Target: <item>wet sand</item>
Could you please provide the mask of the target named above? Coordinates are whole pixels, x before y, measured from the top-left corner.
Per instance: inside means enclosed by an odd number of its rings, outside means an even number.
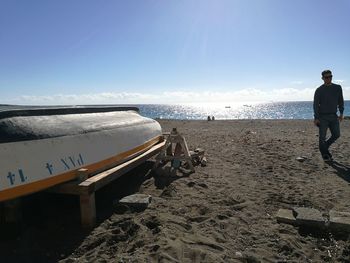
[[[200,147],[205,150],[208,162],[206,167],[196,166],[196,173],[189,175],[183,174],[171,175],[166,168],[151,173],[152,162],[148,162],[97,193],[98,226],[90,232],[84,232],[79,227],[78,202],[75,197],[40,194],[34,195],[24,200],[25,207],[24,216],[25,221],[15,237],[10,235],[1,238],[0,251],[4,262],[214,262],[350,262],[350,242],[348,237],[338,237],[326,232],[317,232],[275,222],[275,215],[278,209],[299,206],[312,207],[327,213],[330,209],[350,212],[350,172],[347,168],[350,164],[350,121],[346,120],[341,125],[341,138],[332,146],[331,151],[338,164],[329,165],[323,162],[318,151],[318,132],[310,120],[247,120],[225,121],[176,121],[160,120],[163,130],[168,131],[175,126],[185,137],[190,149]],[[113,208],[113,201],[131,193],[143,193],[153,195],[151,206],[142,212],[127,211]],[[305,156],[306,160],[302,162],[295,160],[299,156]]]

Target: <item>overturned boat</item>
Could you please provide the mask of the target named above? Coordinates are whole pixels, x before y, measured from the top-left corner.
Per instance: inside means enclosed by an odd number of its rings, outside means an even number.
[[[101,106],[97,107],[82,106],[68,107],[25,107],[3,106],[0,110],[0,202],[36,192],[73,179],[77,178],[77,169],[86,168],[92,174],[124,162],[146,151],[162,140],[161,128],[158,122],[140,115],[138,109],[134,107]]]

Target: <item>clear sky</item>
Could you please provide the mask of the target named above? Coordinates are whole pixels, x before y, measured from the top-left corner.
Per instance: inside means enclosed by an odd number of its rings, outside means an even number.
[[[321,84],[320,71],[328,68],[333,71],[334,81],[343,85],[345,99],[350,99],[350,0],[148,0],[111,0],[107,1],[69,0],[52,1],[42,0],[0,0],[0,103],[41,104],[141,103],[172,103],[191,102],[312,100],[315,88]]]

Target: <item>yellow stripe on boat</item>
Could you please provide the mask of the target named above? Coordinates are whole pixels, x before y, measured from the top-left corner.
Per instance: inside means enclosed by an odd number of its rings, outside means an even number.
[[[11,188],[0,192],[0,202],[12,199],[21,196],[30,194],[41,190],[46,189],[58,184],[75,179],[77,176],[77,169],[72,171],[58,175],[50,178],[27,184]],[[136,156],[147,150],[162,140],[163,136],[157,136],[144,144],[137,147],[128,151],[124,152],[112,157],[93,164],[81,167],[78,169],[84,168],[88,169],[89,173],[94,173],[102,169],[121,163],[126,160],[131,156]]]

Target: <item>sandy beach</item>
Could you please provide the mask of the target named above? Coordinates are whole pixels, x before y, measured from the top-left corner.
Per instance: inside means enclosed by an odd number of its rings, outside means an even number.
[[[299,206],[315,208],[323,212],[333,209],[350,212],[350,169],[350,146],[350,121],[346,120],[341,124],[341,138],[330,148],[338,164],[329,165],[322,160],[318,150],[318,131],[313,125],[312,120],[245,120],[223,121],[187,121],[159,120],[164,132],[176,127],[185,137],[190,149],[203,148],[208,162],[206,167],[197,166],[194,175],[170,175],[166,168],[151,173],[153,163],[149,161],[97,193],[98,225],[92,231],[86,232],[80,229],[78,197],[41,193],[24,198],[23,225],[6,229],[16,231],[2,235],[0,243],[0,262],[140,262],[350,262],[350,243],[347,237],[339,237],[327,232],[317,232],[289,225],[277,223],[275,216],[278,209]],[[152,202],[146,210],[139,212],[124,210],[113,206],[114,201],[134,192],[152,195]],[[305,162],[296,161],[298,156],[306,156]]]

